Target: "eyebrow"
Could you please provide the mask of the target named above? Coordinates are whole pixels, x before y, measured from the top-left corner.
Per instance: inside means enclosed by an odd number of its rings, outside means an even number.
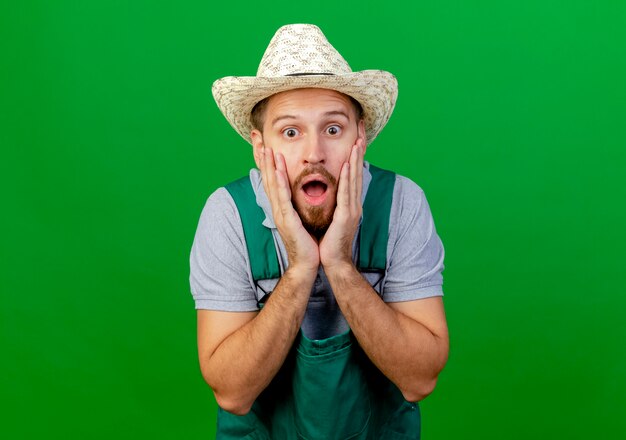
[[[296,116],[290,115],[282,115],[273,119],[271,123],[272,126],[276,124],[279,121],[285,119],[297,119]]]
[[[349,120],[350,119],[347,113],[343,111],[339,110],[334,110],[336,111],[331,111],[324,113],[324,115],[325,117],[334,116],[340,115],[345,117],[345,118]]]
[[[337,116],[339,115],[344,117],[349,120],[350,119],[348,115],[345,111],[339,110],[335,110],[333,111],[329,111],[324,113],[323,115],[324,117]],[[271,123],[272,126],[276,124],[278,122],[285,119],[297,119],[297,117],[293,115],[282,115],[273,119]]]

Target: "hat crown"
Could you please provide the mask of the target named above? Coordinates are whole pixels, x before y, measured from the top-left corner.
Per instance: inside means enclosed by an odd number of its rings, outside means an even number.
[[[350,66],[334,47],[330,44],[318,26],[307,24],[293,24],[280,27],[270,42],[261,60],[257,73],[257,77],[277,77],[295,75],[312,75],[317,74],[336,75],[352,73]]]

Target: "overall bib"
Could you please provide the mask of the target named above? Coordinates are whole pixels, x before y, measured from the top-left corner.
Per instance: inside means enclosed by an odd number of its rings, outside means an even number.
[[[418,404],[405,401],[399,389],[373,365],[357,342],[352,331],[321,340],[308,339],[300,330],[285,362],[271,383],[258,397],[249,413],[238,417],[219,408],[216,439],[223,440],[246,439],[301,440],[383,440],[387,439],[416,440],[420,438],[421,419]],[[389,219],[395,174],[370,166],[371,180],[364,204],[359,240],[360,245],[358,267],[361,272],[384,272],[386,267],[386,254]],[[261,224],[266,215],[257,204],[249,179],[245,177],[226,186],[236,203],[241,217],[254,280],[280,278],[279,266],[271,232]]]

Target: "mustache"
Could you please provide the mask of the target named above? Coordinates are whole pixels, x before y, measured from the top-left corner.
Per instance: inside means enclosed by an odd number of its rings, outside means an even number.
[[[329,173],[323,165],[317,164],[309,167],[302,171],[298,176],[295,181],[293,185],[294,188],[298,188],[301,184],[302,180],[306,177],[312,174],[318,174],[323,176],[328,182],[330,186],[336,186],[337,181],[334,176]]]

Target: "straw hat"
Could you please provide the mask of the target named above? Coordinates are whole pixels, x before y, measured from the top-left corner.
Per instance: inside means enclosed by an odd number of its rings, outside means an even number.
[[[397,80],[391,73],[379,70],[367,70],[353,73],[348,64],[326,38],[317,26],[308,24],[294,24],[281,27],[273,37],[262,58],[255,77],[224,77],[214,82],[212,90],[214,98],[221,111],[232,126],[245,140],[251,143],[250,133],[253,128],[250,117],[253,107],[260,101],[279,92],[301,88],[321,88],[334,90],[350,96],[357,100],[362,106],[368,144],[372,142],[383,128],[391,115],[397,98]]]

